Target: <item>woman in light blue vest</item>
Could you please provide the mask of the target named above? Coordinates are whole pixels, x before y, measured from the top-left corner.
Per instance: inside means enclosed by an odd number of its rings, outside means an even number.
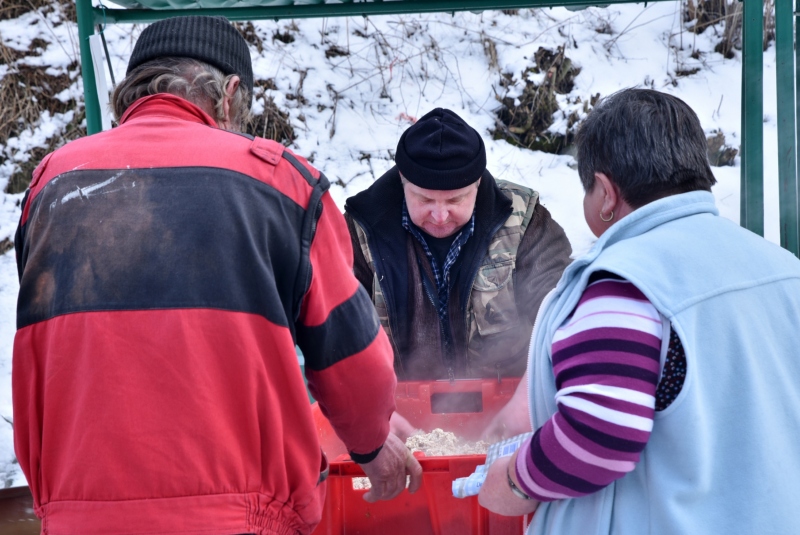
[[[591,231],[599,238],[592,250],[568,266],[555,290],[544,301],[532,336],[527,379],[493,425],[522,431],[518,409],[527,400],[533,435],[512,458],[493,463],[479,497],[481,505],[501,514],[518,515],[535,511],[529,534],[800,534],[800,517],[795,513],[800,496],[800,262],[793,255],[719,216],[710,190],[715,181],[707,161],[705,136],[696,114],[680,99],[651,90],[627,89],[605,99],[586,118],[577,137],[579,172],[585,191],[584,214]]]

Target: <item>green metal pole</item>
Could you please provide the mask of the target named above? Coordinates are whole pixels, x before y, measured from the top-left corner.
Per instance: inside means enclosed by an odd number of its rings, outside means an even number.
[[[81,57],[81,67],[84,89],[84,100],[86,115],[87,131],[89,135],[102,131],[101,113],[97,91],[93,62],[88,38],[94,34],[93,8],[90,0],[76,0],[77,19]]]
[[[743,0],[743,42],[742,99],[742,138],[741,217],[740,224],[755,233],[764,236],[763,184],[763,5],[762,0]]]
[[[795,45],[795,63],[791,66],[790,71],[794,73],[795,77],[794,113],[795,121],[795,155],[797,155],[797,142],[800,138],[800,122],[797,115],[800,108],[800,46],[797,46],[798,41],[797,36],[797,25],[800,21],[795,14],[793,18],[796,26],[790,27],[791,35],[793,36]],[[795,160],[796,171],[795,180],[797,194],[800,196],[800,166],[797,166],[797,161]],[[800,240],[800,215],[797,216],[798,236],[798,240]],[[798,0],[795,13],[800,13],[800,0]],[[797,204],[800,206],[800,199]]]
[[[779,188],[780,196],[780,234],[781,246],[787,249],[797,256],[800,252],[800,243],[798,233],[798,196],[796,162],[796,131],[794,69],[794,34],[793,25],[794,21],[792,0],[775,0],[776,42],[776,64],[778,139]]]
[[[279,5],[252,7],[226,8],[162,9],[155,10],[143,9],[94,9],[95,23],[137,23],[152,22],[173,16],[194,15],[224,16],[232,21],[298,18],[374,15],[494,10],[502,9],[548,7],[577,5],[582,6],[588,5],[586,0],[405,0],[382,2],[306,3],[283,2]],[[614,3],[638,3],[643,0],[615,0]]]

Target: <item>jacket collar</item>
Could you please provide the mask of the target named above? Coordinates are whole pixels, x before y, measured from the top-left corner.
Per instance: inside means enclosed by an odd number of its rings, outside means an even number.
[[[198,123],[217,128],[218,126],[215,120],[196,105],[185,99],[168,93],[159,93],[140,98],[130,105],[119,121],[120,125],[146,118],[157,116],[165,116],[180,120]]]

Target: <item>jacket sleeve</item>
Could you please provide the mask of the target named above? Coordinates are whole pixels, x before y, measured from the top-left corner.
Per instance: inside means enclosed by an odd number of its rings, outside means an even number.
[[[353,250],[345,221],[329,194],[325,193],[322,198],[322,210],[310,249],[311,279],[296,326],[297,342],[304,354],[309,389],[354,460],[361,463],[368,462],[378,454],[389,432],[389,419],[395,407],[394,400],[396,378],[393,369],[393,355],[389,341],[380,324],[369,296],[353,274]]]
[[[537,204],[531,221],[523,237],[518,250],[515,273],[515,298],[520,312],[534,323],[541,303],[548,292],[555,287],[565,268],[571,261],[570,256],[572,252],[571,246],[562,227],[553,220],[548,210],[542,204]]]

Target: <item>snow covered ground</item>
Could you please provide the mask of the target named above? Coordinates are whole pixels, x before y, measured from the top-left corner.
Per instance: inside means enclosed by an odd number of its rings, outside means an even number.
[[[498,95],[506,94],[500,83],[502,74],[510,74],[518,83],[512,92],[521,90],[520,79],[539,46],[551,49],[564,45],[566,55],[581,69],[571,94],[558,96],[562,110],[583,112],[581,102],[631,86],[650,87],[676,95],[692,105],[707,132],[723,131],[728,144],[738,147],[740,140],[741,55],[729,61],[713,51],[722,26],[710,28],[699,36],[686,31],[680,2],[657,2],[646,5],[624,5],[573,12],[565,9],[523,10],[514,15],[497,12],[255,22],[250,31],[259,37],[251,48],[256,80],[273,80],[265,94],[290,115],[297,137],[292,149],[308,158],[331,179],[333,197],[341,208],[346,198],[365,188],[391,166],[397,140],[410,121],[435,107],[451,107],[482,134],[488,151],[488,168],[498,178],[518,182],[539,190],[542,202],[566,231],[578,255],[594,241],[582,215],[582,191],[572,157],[531,151],[492,139]],[[11,355],[15,327],[16,269],[12,251],[0,257],[0,415],[6,422],[0,421],[0,487],[26,484],[14,460],[11,418]],[[5,45],[25,51],[36,37],[52,44],[33,61],[62,73],[77,56],[77,30],[73,24],[58,24],[56,15],[33,12],[11,21],[0,21],[0,38]],[[777,153],[774,46],[765,53],[765,203],[767,239],[778,242]],[[739,222],[739,170],[737,157],[736,166],[712,168],[719,182],[714,191],[722,215]],[[131,48],[143,26],[115,26],[105,30],[116,80],[123,78]],[[48,116],[8,143],[24,155],[72,119],[70,113]],[[0,239],[13,236],[19,214],[19,195],[0,195]],[[10,162],[0,166],[0,186],[4,186],[13,170]],[[82,94],[78,77],[63,96],[63,100]],[[553,132],[566,127],[564,116],[557,112]],[[254,112],[263,111],[263,95],[258,92]],[[0,65],[0,78],[7,72],[7,65]]]

